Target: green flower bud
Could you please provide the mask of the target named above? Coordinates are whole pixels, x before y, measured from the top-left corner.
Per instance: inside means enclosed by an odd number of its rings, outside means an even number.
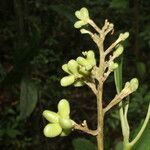
[[[137,90],[139,83],[137,78],[133,78],[130,82],[130,88],[133,92]]]
[[[84,23],[84,21],[77,21],[76,23],[75,21],[74,27],[76,28],[80,28],[87,23]]]
[[[124,32],[126,33],[121,33],[119,36],[120,39],[121,37],[122,41],[126,40],[129,36],[129,32]]]
[[[69,74],[71,74],[71,73],[68,69],[68,65],[66,64],[65,63],[62,67],[63,71],[64,71]]]
[[[88,70],[92,69],[92,65],[90,64],[89,63],[86,59],[82,57],[78,57],[76,60],[80,65],[85,67],[86,70]]]
[[[66,76],[62,78],[60,82],[61,86],[64,86],[65,87],[70,85],[74,83],[75,81],[75,76],[73,75],[68,75],[70,76]]]
[[[49,123],[51,124],[47,124],[44,129],[44,131],[43,131],[45,136],[51,138],[55,137],[61,134],[62,130],[61,126],[57,123],[52,123],[54,124]]]
[[[60,125],[62,128],[63,129],[71,129],[73,126],[73,121],[72,123],[71,119],[61,118],[59,120]]]
[[[59,115],[56,113],[52,111],[46,110],[44,111],[43,112],[44,119],[45,117],[49,122],[54,123],[58,123],[59,121]]]
[[[78,11],[75,12],[75,16],[80,20],[78,21],[74,24],[75,29],[76,28],[78,28],[82,27],[82,26],[87,24],[89,19],[89,15],[88,10],[84,7],[82,8]]]
[[[72,130],[70,129],[64,129],[66,130],[63,129],[62,133],[60,135],[61,137],[68,136]]]
[[[113,56],[116,57],[120,56],[123,52],[124,51],[124,47],[120,44],[119,45],[115,51],[113,52]]]
[[[89,13],[87,9],[87,8],[84,7],[80,9],[81,15],[83,20],[88,20],[89,18]]]
[[[85,85],[84,81],[80,80],[76,81],[75,82],[73,85],[76,87],[80,87]]]
[[[87,59],[86,60],[93,66],[97,65],[96,64],[96,61],[94,52],[91,50],[90,49],[87,53]]]
[[[83,34],[90,34],[90,32],[89,31],[85,29],[81,29],[80,32]]]
[[[113,62],[112,60],[109,64],[109,69],[113,71],[114,70],[118,67],[118,64]]]
[[[58,113],[61,117],[65,118],[69,118],[70,112],[70,107],[69,102],[65,99],[63,99],[59,101],[58,106]]]
[[[80,10],[75,12],[75,16],[80,20],[84,20],[85,21],[89,20],[89,13],[87,9],[87,8],[84,7],[80,9]]]
[[[91,72],[87,71],[85,67],[80,67],[79,72],[81,74],[84,76],[88,76],[90,73]]]
[[[74,60],[73,59],[69,61],[68,64],[68,68],[71,73],[77,75],[75,74],[79,74],[78,71],[79,67],[78,63]]]

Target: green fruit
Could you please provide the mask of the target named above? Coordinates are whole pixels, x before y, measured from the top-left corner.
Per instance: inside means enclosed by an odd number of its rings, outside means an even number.
[[[44,131],[43,131],[45,136],[51,138],[55,137],[61,134],[62,130],[61,126],[57,123],[52,123],[54,124],[49,123],[51,124],[47,124],[44,129]]]
[[[45,117],[49,122],[54,123],[58,123],[59,121],[59,115],[56,113],[52,111],[46,110],[44,111],[43,112],[44,119]]]
[[[92,65],[84,58],[83,57],[79,57],[76,59],[77,61],[80,65],[85,67],[87,69],[85,70],[89,70],[92,69]]]
[[[68,136],[70,134],[71,130],[72,129],[68,129],[64,130],[64,128],[62,132],[60,135],[61,137]]]
[[[96,64],[96,61],[94,52],[91,50],[90,49],[87,53],[87,59],[86,60],[93,66],[97,65]]]
[[[123,52],[124,48],[121,44],[117,47],[117,49],[113,52],[113,56],[116,57],[120,56]]]
[[[68,65],[66,64],[65,63],[62,67],[63,71],[64,71],[69,74],[71,74],[71,73],[68,69]]]
[[[73,59],[69,61],[67,65],[69,70],[72,74],[78,74],[79,65],[78,64],[75,60],[74,61]]]
[[[61,118],[59,120],[60,126],[64,129],[71,129],[73,127],[73,123],[72,123],[71,119]]]
[[[74,82],[76,83],[72,84],[76,87],[80,87],[85,85],[84,81],[79,80],[77,81]]]
[[[75,76],[73,75],[68,75],[70,76],[66,76],[62,78],[60,82],[61,86],[64,86],[65,87],[70,85],[74,83],[75,81]]]
[[[69,118],[70,112],[70,106],[69,102],[65,99],[63,99],[59,101],[58,106],[58,113],[61,117],[65,118]]]

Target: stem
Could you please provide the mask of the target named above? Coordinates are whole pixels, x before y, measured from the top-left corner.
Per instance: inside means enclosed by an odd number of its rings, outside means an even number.
[[[104,139],[104,132],[103,134],[104,130],[103,132],[104,126],[104,116],[102,102],[103,85],[99,85],[97,97],[97,115],[98,119],[97,120],[97,128],[100,129],[96,137],[97,138],[97,142],[98,150],[103,150],[104,148],[104,142],[103,137]]]
[[[150,117],[150,105],[149,103],[148,111],[144,122],[139,132],[132,142],[130,142],[131,147],[132,146],[139,140],[145,129],[149,121]]]

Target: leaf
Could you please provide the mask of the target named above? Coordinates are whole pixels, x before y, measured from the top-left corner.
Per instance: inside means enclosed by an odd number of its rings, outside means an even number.
[[[118,63],[118,67],[114,70],[114,76],[116,89],[117,93],[121,93],[120,92],[122,89],[122,70],[123,58],[123,54],[120,58],[119,56],[117,63]]]
[[[78,138],[73,140],[73,144],[74,150],[96,150],[96,146],[90,141],[84,138]]]
[[[150,150],[150,120],[146,128],[138,142],[134,145],[133,150]],[[137,129],[140,129],[141,127],[141,126],[140,124],[140,128]]]
[[[21,82],[21,87],[20,102],[20,114],[19,118],[22,119],[26,119],[33,111],[36,105],[38,98],[38,90],[35,84],[32,80],[25,78],[23,78]]]

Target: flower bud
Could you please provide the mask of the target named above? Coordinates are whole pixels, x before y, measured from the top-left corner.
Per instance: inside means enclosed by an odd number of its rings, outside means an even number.
[[[73,84],[75,80],[75,76],[73,75],[68,75],[70,76],[66,76],[62,78],[60,82],[61,86],[64,86],[65,87],[70,85]]]
[[[76,28],[80,28],[84,25],[86,24],[82,21],[77,21],[76,23],[75,21],[74,27]]]
[[[61,126],[57,123],[52,123],[54,124],[47,124],[44,129],[44,131],[43,131],[45,136],[51,138],[55,137],[61,134],[62,130]]]
[[[89,31],[85,29],[81,29],[80,32],[83,34],[90,34],[90,32]]]
[[[90,73],[91,72],[87,71],[85,67],[80,67],[79,72],[81,74],[84,76],[88,76]]]
[[[44,111],[43,112],[44,119],[45,117],[49,122],[54,123],[58,123],[59,121],[59,115],[56,113],[52,111],[46,110]]]
[[[68,65],[66,64],[65,63],[62,67],[63,71],[64,71],[69,74],[71,74],[71,73],[68,69]]]
[[[89,19],[89,13],[87,9],[87,8],[84,7],[79,10],[75,12],[75,16],[80,20],[84,20],[85,21]]]
[[[87,53],[87,57],[86,60],[93,66],[97,65],[96,64],[96,61],[94,52],[91,50],[90,49]]]
[[[63,99],[59,101],[58,106],[58,113],[61,117],[65,118],[69,118],[70,112],[70,107],[69,102],[65,99]]]
[[[62,128],[63,129],[71,129],[73,127],[73,123],[72,123],[71,119],[61,118],[59,120],[60,125]]]
[[[63,129],[62,133],[60,135],[61,137],[68,136],[70,134],[71,130],[72,129]]]
[[[113,71],[114,70],[118,67],[118,64],[113,62],[112,60],[109,64],[109,69]]]
[[[120,37],[122,41],[126,40],[129,36],[129,32],[124,32],[126,33],[122,33],[119,35],[119,39]]]
[[[67,66],[68,66],[69,71],[73,74],[78,74],[79,65],[78,64],[78,63],[74,60],[73,59],[69,61]]]
[[[133,78],[130,82],[130,88],[133,92],[137,90],[139,83],[137,78]]]
[[[90,64],[89,63],[86,59],[82,57],[78,57],[76,60],[80,65],[85,67],[86,70],[88,70],[92,69],[92,65]]]
[[[124,49],[122,45],[120,43],[119,45],[115,51],[113,52],[113,56],[116,57],[120,56],[123,52]]]
[[[89,13],[87,9],[87,8],[84,7],[80,9],[81,16],[82,20],[88,20],[89,18]]]
[[[73,85],[76,87],[80,87],[85,85],[85,83],[83,81],[79,80],[80,81],[75,81],[75,83]]]

